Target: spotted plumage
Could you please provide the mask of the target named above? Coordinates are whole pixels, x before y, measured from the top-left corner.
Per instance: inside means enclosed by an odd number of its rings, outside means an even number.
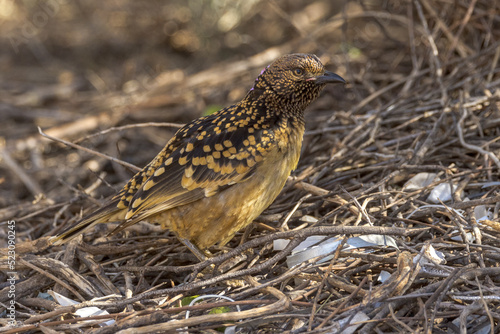
[[[319,59],[315,55],[301,54],[293,54],[280,57],[260,73],[251,89],[242,101],[208,116],[199,118],[179,129],[163,149],[142,171],[138,172],[108,204],[88,216],[53,239],[54,244],[65,242],[97,223],[120,221],[119,230],[143,220],[157,222],[171,230],[196,253],[196,248],[206,248],[216,243],[224,244],[230,240],[238,230],[249,224],[277,197],[290,173],[298,163],[304,129],[304,109],[316,98],[327,83],[345,82],[341,77],[325,70]]]

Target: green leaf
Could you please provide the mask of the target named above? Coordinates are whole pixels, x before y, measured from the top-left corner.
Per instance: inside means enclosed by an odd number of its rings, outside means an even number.
[[[188,306],[192,301],[193,300],[198,297],[200,296],[198,295],[193,295],[195,296],[184,297],[181,301],[181,306]]]
[[[220,314],[230,312],[230,311],[229,307],[217,307],[210,310],[209,314]]]
[[[203,113],[203,116],[206,116],[214,113],[220,110],[221,108],[221,106],[215,105],[209,105],[205,110]]]

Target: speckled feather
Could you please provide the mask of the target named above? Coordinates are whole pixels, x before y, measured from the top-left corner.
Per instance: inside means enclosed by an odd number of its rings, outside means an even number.
[[[240,229],[252,222],[278,195],[291,171],[295,168],[298,162],[304,129],[304,110],[310,102],[316,98],[326,83],[319,82],[318,78],[326,75],[325,69],[315,55],[294,54],[281,57],[261,72],[250,91],[242,101],[208,116],[199,118],[179,129],[163,149],[142,171],[138,172],[110,202],[58,236],[52,241],[57,244],[70,239],[79,233],[98,223],[117,221],[122,221],[117,231],[145,219],[155,221],[172,230],[181,238],[188,240],[198,247],[205,248],[218,242],[224,244]],[[337,75],[331,82],[343,82]]]

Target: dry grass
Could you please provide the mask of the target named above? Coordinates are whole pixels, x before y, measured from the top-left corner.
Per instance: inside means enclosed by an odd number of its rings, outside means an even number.
[[[500,10],[486,0],[463,2],[420,0],[395,4],[384,10],[349,1],[336,15],[306,28],[279,0],[269,8],[297,31],[294,38],[276,47],[263,49],[254,56],[219,63],[188,77],[173,70],[158,76],[152,86],[130,93],[112,91],[94,93],[80,92],[78,84],[63,82],[45,90],[34,90],[8,97],[7,110],[32,128],[10,136],[1,148],[2,166],[1,191],[4,208],[0,210],[0,221],[16,220],[16,317],[19,327],[0,330],[9,333],[44,331],[100,333],[136,333],[165,332],[182,329],[197,332],[237,325],[238,332],[334,333],[355,328],[361,333],[424,332],[473,333],[489,328],[492,333],[500,330],[500,233],[499,206],[500,98]],[[333,87],[309,110],[303,153],[299,166],[277,200],[250,229],[236,236],[224,249],[213,248],[214,257],[200,264],[173,235],[141,223],[110,239],[103,238],[113,226],[101,226],[79,240],[63,247],[48,247],[46,239],[77,220],[82,213],[97,208],[101,197],[111,195],[131,176],[134,166],[125,167],[89,152],[41,139],[32,124],[41,125],[45,133],[142,166],[161,148],[175,128],[172,124],[123,125],[137,122],[183,120],[194,117],[201,100],[220,102],[240,98],[259,70],[279,54],[294,51],[315,52],[338,67],[338,72],[352,83],[347,88]],[[316,257],[290,269],[285,262],[292,249],[310,235],[349,236],[368,234],[390,235],[397,242],[398,248],[378,246],[351,250],[337,250],[327,262]],[[422,188],[408,191],[403,185],[420,172],[435,173],[441,178]],[[431,204],[427,197],[438,184],[455,185],[450,201]],[[64,308],[38,294],[52,290],[81,302]],[[190,307],[180,303],[191,296],[221,294],[237,301],[210,300]],[[87,306],[96,306],[110,313],[82,320],[72,313]],[[432,248],[442,253],[446,262],[426,261]],[[7,282],[0,291],[1,312],[9,302]],[[292,240],[283,251],[272,250],[275,239]],[[376,279],[383,270],[391,275],[383,284]],[[480,208],[489,211],[488,219],[478,222]],[[116,319],[113,326],[98,327],[102,320]],[[219,306],[227,307],[223,313],[208,313]],[[40,107],[47,97],[56,101],[46,107]],[[2,270],[9,270],[3,257]]]

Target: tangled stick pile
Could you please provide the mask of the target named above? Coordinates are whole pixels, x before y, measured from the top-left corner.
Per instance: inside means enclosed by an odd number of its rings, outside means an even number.
[[[278,53],[288,53],[306,40],[315,42],[314,52],[331,62],[332,67],[352,84],[339,93],[328,90],[306,115],[307,129],[300,163],[275,203],[254,222],[253,229],[238,234],[224,249],[211,248],[214,258],[199,263],[174,236],[145,223],[106,240],[107,227],[98,229],[66,247],[47,248],[46,238],[79,219],[81,211],[96,208],[101,197],[110,195],[131,177],[130,171],[101,157],[50,141],[41,141],[36,133],[6,141],[2,151],[2,175],[7,175],[33,194],[45,193],[33,201],[13,190],[0,211],[1,221],[15,220],[17,229],[16,298],[20,333],[40,324],[62,332],[79,329],[93,333],[114,333],[134,326],[143,332],[164,331],[188,327],[194,331],[235,325],[245,333],[257,330],[297,333],[356,329],[360,333],[466,329],[471,332],[499,328],[500,250],[500,142],[500,17],[489,1],[479,0],[450,9],[448,2],[418,0],[386,12],[349,3],[343,11],[297,39],[243,61],[220,65],[186,79],[182,89],[175,89],[176,84],[162,83],[139,95],[81,96],[74,109],[88,101],[98,112],[75,119],[71,118],[44,131],[53,137],[62,138],[139,165],[151,159],[172,132],[147,123],[86,138],[83,133],[98,133],[97,125],[108,128],[139,119],[137,110],[157,108],[159,93],[176,115],[186,108],[193,112],[192,93],[211,95],[222,70],[226,79],[238,84],[258,73]],[[341,246],[326,254],[303,258],[293,267],[291,250],[311,236],[322,242],[321,236],[338,237]],[[326,46],[331,30],[342,31],[343,52],[334,55]],[[83,303],[62,307],[40,294],[51,290]],[[73,312],[92,305],[110,313],[90,317],[91,322],[82,322]],[[237,302],[212,299],[189,307],[186,303],[196,295],[226,295]],[[34,173],[26,173],[19,162],[27,155],[31,165],[45,166]],[[7,284],[0,291],[0,303],[8,303]],[[101,328],[96,324],[112,319],[117,322]],[[362,245],[355,237],[370,235]],[[220,313],[208,312],[220,306]],[[381,36],[370,35],[372,29]]]

